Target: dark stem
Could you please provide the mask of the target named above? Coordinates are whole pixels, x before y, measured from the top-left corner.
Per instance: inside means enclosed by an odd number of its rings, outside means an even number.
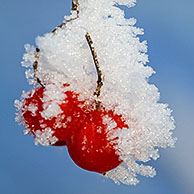
[[[75,18],[70,18],[72,19],[67,20],[63,23],[58,26],[53,30],[52,31],[51,33],[55,33],[59,28],[61,28],[67,24],[67,23],[77,19],[78,17],[79,19],[79,4],[78,0],[72,0],[72,11],[76,11],[77,13],[77,14]]]
[[[96,95],[98,99],[100,96],[101,89],[103,85],[103,83],[104,77],[103,79],[102,74],[102,73],[100,69],[99,60],[98,62],[97,54],[95,50],[95,47],[93,46],[93,42],[91,38],[91,37],[88,32],[87,32],[85,36],[91,51],[93,58],[94,63],[96,68],[98,77],[97,81],[97,85],[96,90],[94,93],[94,95]],[[100,111],[100,107],[101,101],[99,100],[97,100],[96,105],[96,110]]]
[[[77,15],[79,15],[79,11],[78,6],[79,8],[79,4],[78,0],[72,0],[72,9],[73,11],[77,11]]]
[[[38,67],[38,61],[39,57],[38,53],[40,52],[40,49],[36,48],[35,55],[36,60],[35,60],[33,64],[34,76],[38,84],[39,83],[42,87],[46,87],[44,85],[38,77],[37,75]]]

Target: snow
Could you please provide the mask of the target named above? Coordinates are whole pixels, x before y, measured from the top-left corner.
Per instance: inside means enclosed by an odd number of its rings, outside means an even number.
[[[34,117],[36,114],[37,109],[38,111],[38,106],[37,108],[34,104],[30,104],[28,107],[28,109]]]
[[[83,99],[87,102],[97,100],[93,94],[96,89],[97,74],[90,50],[84,35],[88,32],[92,38],[94,46],[96,50],[97,56],[104,79],[99,99],[106,110],[114,110],[115,114],[120,114],[129,126],[129,129],[119,129],[109,138],[120,137],[116,141],[115,148],[123,163],[115,169],[107,173],[106,177],[112,178],[115,182],[134,185],[138,183],[137,174],[150,177],[154,176],[156,172],[152,167],[135,163],[138,161],[145,163],[152,159],[156,160],[159,156],[158,152],[158,148],[173,147],[176,139],[172,137],[172,131],[175,127],[173,118],[167,104],[163,104],[159,103],[160,95],[156,86],[149,84],[148,79],[155,72],[147,63],[149,62],[147,53],[147,41],[141,42],[138,36],[144,34],[143,29],[134,26],[136,21],[134,18],[128,19],[124,18],[124,12],[114,5],[124,5],[130,7],[135,5],[136,0],[79,0],[79,18],[67,23],[64,27],[57,29],[55,33],[48,33],[41,37],[36,37],[36,44],[40,51],[38,54],[38,69],[37,74],[41,81],[49,85],[46,89],[43,101],[46,102],[42,114],[43,118],[50,118],[61,113],[58,103],[65,99],[64,89],[60,86],[65,83],[71,84],[68,89],[80,94],[79,99]],[[37,84],[34,79],[33,64],[35,59],[35,46],[25,45],[26,53],[24,55],[22,65],[28,68],[26,72],[26,76],[30,84]],[[37,131],[35,137],[35,142],[43,145],[47,145],[55,143],[56,139],[51,139],[52,135],[52,130],[48,129],[44,131]],[[108,131],[116,126],[106,118],[103,121],[108,123]],[[72,11],[72,15],[64,17],[66,19],[76,18],[76,11]],[[16,107],[21,107],[20,101],[16,101]],[[31,107],[32,112],[37,111]],[[67,121],[71,121],[70,117]]]
[[[113,120],[112,121],[112,117],[111,119],[108,115],[104,115],[106,116],[103,116],[103,124],[106,125],[107,125],[106,131],[108,132],[106,133],[111,132],[113,132],[111,131],[117,127],[117,123]]]
[[[50,129],[52,128],[46,128],[46,129],[41,131],[39,130],[38,129],[35,133],[35,145],[36,145],[40,144],[44,146],[48,146],[56,143],[58,139],[54,136],[53,135],[54,132]]]

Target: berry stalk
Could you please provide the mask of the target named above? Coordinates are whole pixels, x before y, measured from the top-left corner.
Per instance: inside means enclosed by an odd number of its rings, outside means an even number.
[[[95,48],[93,44],[93,42],[89,33],[87,32],[85,36],[88,44],[90,48],[93,58],[94,63],[96,68],[98,77],[96,91],[94,93],[95,96],[96,94],[97,98],[101,97],[100,96],[101,88],[103,85],[103,80],[104,78],[102,77],[102,73],[100,69],[99,60],[98,62],[97,54],[95,50]],[[96,105],[96,110],[100,111],[100,106],[101,102],[99,99],[97,100]]]

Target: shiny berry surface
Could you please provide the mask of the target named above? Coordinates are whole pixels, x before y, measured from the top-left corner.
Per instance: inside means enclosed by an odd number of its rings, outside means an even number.
[[[62,113],[61,113],[55,117],[50,118],[48,119],[43,117],[41,113],[43,112],[44,108],[44,103],[43,99],[44,95],[44,89],[43,87],[39,87],[25,99],[22,110],[23,121],[25,126],[31,131],[29,132],[35,136],[36,136],[36,131],[40,130],[41,131],[42,131],[47,128],[49,128],[54,132],[53,135],[54,136],[58,139],[56,143],[53,145],[59,146],[66,145],[66,140],[70,138],[72,136],[82,123],[85,117],[83,116],[85,116],[81,108],[79,107],[82,102],[78,101],[78,95],[73,93],[72,91],[68,91],[64,92],[66,96],[66,97],[63,102],[59,105],[62,111]],[[30,107],[32,107],[36,110],[33,111],[33,113]]]
[[[120,116],[114,115],[112,111],[107,112],[105,111],[100,111],[92,110],[87,116],[87,118],[84,123],[81,127],[71,138],[67,143],[68,151],[73,161],[80,167],[86,170],[95,172],[104,173],[118,166],[122,162],[119,158],[114,147],[114,140],[109,140],[108,135],[112,133],[116,129],[120,128],[120,131],[124,127],[128,127],[122,120]],[[106,123],[103,118],[107,118],[108,117],[110,121],[110,125],[114,125],[110,129],[109,123]]]
[[[44,94],[45,88],[41,87],[38,87],[26,97],[23,103],[22,114],[24,125],[29,129],[31,134],[36,138],[37,134],[37,131],[43,131],[49,128],[52,132],[52,136],[57,138],[56,142],[49,144],[56,146],[62,146],[67,145],[69,154],[73,161],[80,167],[86,170],[100,173],[104,173],[117,167],[122,162],[119,157],[118,152],[116,149],[116,137],[110,136],[114,134],[115,130],[121,130],[128,127],[123,120],[120,115],[116,115],[113,111],[106,111],[104,107],[100,110],[94,109],[95,105],[95,102],[88,104],[94,104],[91,106],[86,106],[84,102],[78,100],[79,95],[69,90],[64,90],[65,98],[59,105],[61,112],[56,116],[46,119],[42,113],[44,110]]]

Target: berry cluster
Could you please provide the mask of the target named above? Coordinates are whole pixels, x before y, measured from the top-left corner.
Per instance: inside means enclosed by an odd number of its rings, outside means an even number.
[[[117,138],[111,138],[111,134],[113,134],[115,130],[122,130],[122,128],[128,128],[121,116],[116,114],[111,110],[108,111],[103,107],[96,109],[96,102],[81,101],[78,99],[79,95],[72,91],[68,90],[68,84],[64,84],[64,91],[65,97],[59,105],[60,109],[60,113],[54,116],[48,118],[43,115],[46,102],[44,100],[44,93],[47,87],[36,87],[34,91],[29,93],[27,97],[23,101],[21,112],[24,124],[28,128],[30,133],[34,136],[36,142],[45,145],[62,146],[66,145],[69,153],[74,162],[79,166],[84,169],[101,173],[104,173],[118,166],[122,162],[119,158],[119,156],[116,150],[114,140]],[[55,101],[55,97],[54,99],[50,101]]]

